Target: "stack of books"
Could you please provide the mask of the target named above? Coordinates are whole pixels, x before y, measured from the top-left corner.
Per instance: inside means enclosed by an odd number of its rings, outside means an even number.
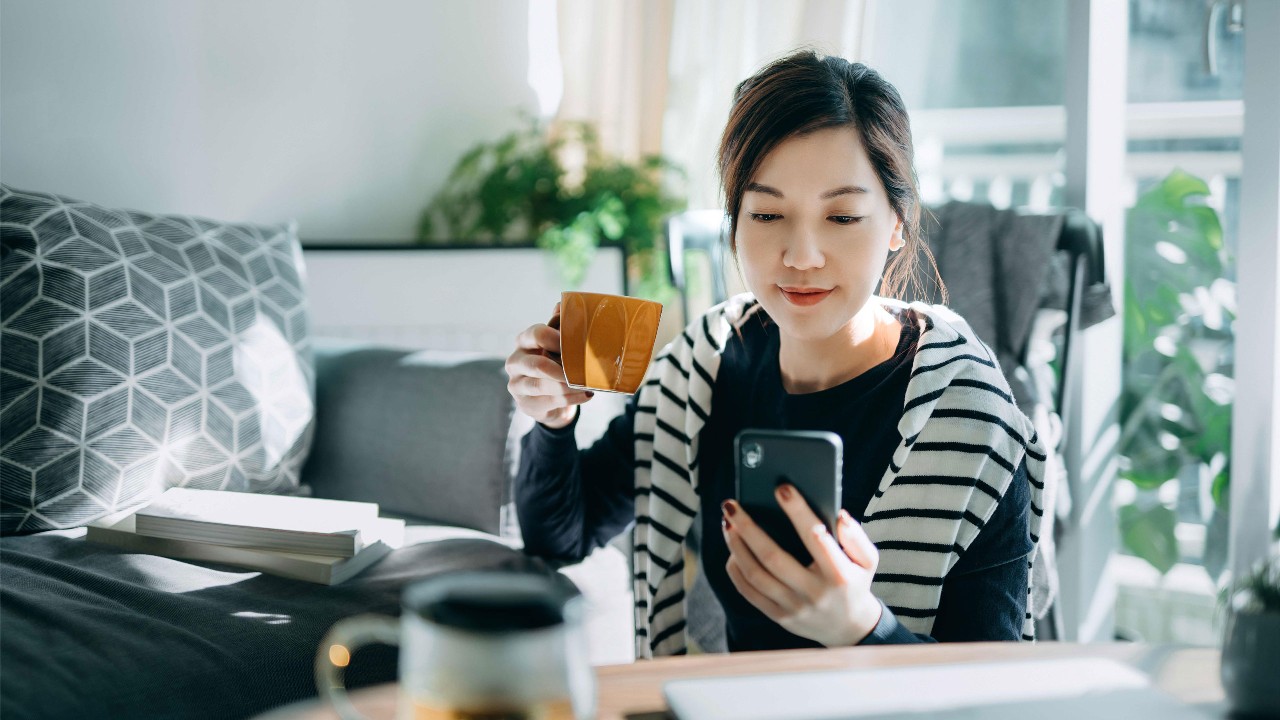
[[[172,488],[144,507],[122,518],[112,518],[88,525],[86,540],[130,550],[180,559],[223,563],[316,583],[334,585],[352,577],[404,543],[405,521],[378,517],[378,504],[302,497]]]

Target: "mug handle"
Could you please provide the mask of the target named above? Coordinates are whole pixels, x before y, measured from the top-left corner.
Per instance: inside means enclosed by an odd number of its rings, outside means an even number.
[[[363,614],[344,619],[333,625],[322,641],[315,660],[315,678],[318,690],[322,696],[327,698],[342,720],[366,720],[351,703],[346,692],[344,670],[357,649],[372,644],[398,645],[400,641],[400,620],[389,616],[372,614]]]

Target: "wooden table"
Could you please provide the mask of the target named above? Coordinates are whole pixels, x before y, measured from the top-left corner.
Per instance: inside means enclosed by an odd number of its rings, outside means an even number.
[[[1076,644],[1046,642],[1033,644],[1011,643],[987,643],[891,646],[743,653],[670,658],[597,668],[599,720],[660,720],[667,717],[661,688],[666,681],[698,677],[862,668],[877,668],[1001,661],[1079,658],[1108,658],[1127,663],[1150,676],[1153,684],[1181,701],[1205,709],[1210,717],[1227,717],[1219,675],[1219,651],[1214,648],[1182,648],[1136,644]],[[395,717],[396,689],[394,683],[355,691],[350,695],[355,707],[373,720],[390,720]],[[337,720],[334,710],[314,700],[285,707],[263,716],[258,720]]]

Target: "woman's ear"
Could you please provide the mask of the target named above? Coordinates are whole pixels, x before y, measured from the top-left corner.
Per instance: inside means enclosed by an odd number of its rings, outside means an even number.
[[[903,236],[904,225],[901,219],[897,218],[896,224],[890,241],[889,250],[894,253],[905,246],[905,240]]]

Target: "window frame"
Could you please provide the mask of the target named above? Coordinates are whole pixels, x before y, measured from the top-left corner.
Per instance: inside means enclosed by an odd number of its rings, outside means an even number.
[[[1254,2],[1245,5],[1243,102],[1245,113],[1241,151],[1242,157],[1237,282],[1238,308],[1237,325],[1248,332],[1238,333],[1235,372],[1237,390],[1233,407],[1233,420],[1229,567],[1236,578],[1269,554],[1274,542],[1272,533],[1280,516],[1280,367],[1280,300],[1276,286],[1280,279],[1280,101],[1280,84],[1275,81],[1274,68],[1280,67],[1280,45],[1274,41],[1280,30],[1280,2]]]

